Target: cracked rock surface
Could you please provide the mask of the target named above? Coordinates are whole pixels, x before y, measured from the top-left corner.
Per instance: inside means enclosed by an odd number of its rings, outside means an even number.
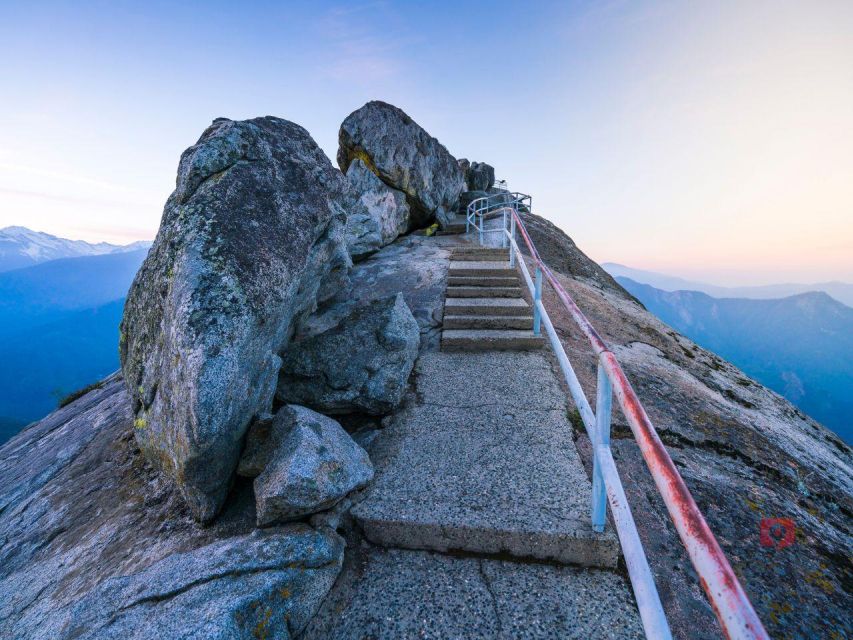
[[[292,525],[284,528],[256,531],[249,535],[225,539],[190,552],[174,554],[136,574],[107,579],[73,606],[68,621],[58,637],[64,640],[80,637],[104,639],[147,638],[173,638],[224,639],[247,637],[289,638],[302,630],[314,614],[339,572],[343,557],[343,539],[331,531],[320,532],[303,525]]]
[[[452,556],[432,552],[381,548],[363,542],[349,547],[343,572],[319,611],[306,628],[303,638],[309,640],[332,638],[343,640],[418,638],[509,640],[518,638],[583,640],[613,638],[632,640],[644,638],[631,592],[623,578],[614,572],[540,563],[523,563],[487,558]]]
[[[350,164],[346,174],[347,184],[346,202],[347,214],[346,233],[348,249],[353,260],[361,260],[390,243],[408,230],[410,213],[403,192],[390,188],[371,172],[361,160],[357,159]]]

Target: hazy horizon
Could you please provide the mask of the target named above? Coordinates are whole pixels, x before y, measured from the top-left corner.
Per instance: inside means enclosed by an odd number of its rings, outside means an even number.
[[[5,60],[0,116],[7,124],[0,145],[0,227],[19,225],[67,238],[123,244],[154,237],[165,200],[172,189],[179,156],[215,117],[280,116],[304,125],[333,160],[340,121],[371,98],[399,105],[458,156],[492,163],[513,189],[533,194],[534,211],[557,223],[592,258],[724,285],[853,281],[853,7],[846,2],[782,2],[538,3],[533,7],[499,3],[408,5],[372,1],[352,8],[334,3],[255,3],[249,8],[220,3],[170,5],[154,3],[141,8],[63,3],[6,3],[0,10],[0,48]]]

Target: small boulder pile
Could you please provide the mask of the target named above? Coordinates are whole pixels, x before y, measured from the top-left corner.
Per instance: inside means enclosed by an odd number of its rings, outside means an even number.
[[[276,464],[255,471],[259,524],[302,517],[324,509],[370,479],[369,459],[332,418],[294,419],[313,410],[330,415],[353,413],[382,415],[394,410],[401,400],[418,351],[419,328],[401,294],[356,308],[328,331],[294,343],[293,336],[323,302],[346,291],[351,263],[382,248],[455,201],[464,181],[454,158],[401,110],[383,103],[370,103],[347,118],[340,131],[346,175],[333,167],[305,129],[273,116],[244,121],[217,119],[181,157],[176,189],[167,202],[157,237],[130,290],[121,327],[121,366],[133,402],[135,437],[145,457],[175,482],[196,520],[209,523],[222,508],[234,479],[247,441],[257,449],[259,440],[247,431],[272,410],[274,398],[287,405],[272,420],[277,436],[263,442]],[[328,494],[298,498],[299,507],[282,503],[298,484],[284,469],[284,460],[311,459],[305,424],[324,425],[322,438],[314,443],[335,459],[317,459],[315,471],[338,476]],[[396,132],[390,149],[383,138],[392,128]],[[316,477],[310,482],[321,488],[325,483]]]
[[[271,407],[281,361],[279,354],[288,341],[296,321],[314,311],[318,303],[342,287],[351,263],[344,240],[345,212],[341,204],[346,183],[304,128],[283,119],[267,117],[239,122],[218,118],[181,157],[175,191],[168,199],[156,239],[129,292],[121,325],[120,358],[125,381],[132,399],[136,441],[147,458],[175,481],[195,517],[205,523],[215,518],[228,493],[252,416]]]

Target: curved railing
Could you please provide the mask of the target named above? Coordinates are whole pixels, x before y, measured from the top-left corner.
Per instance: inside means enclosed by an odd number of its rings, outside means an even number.
[[[510,211],[523,208],[529,211],[532,205],[532,199],[529,195],[501,190],[495,193],[473,200],[468,204],[466,212],[466,233],[470,232],[471,227],[477,229],[481,245],[485,234],[501,232],[501,229],[486,229],[484,224],[485,220],[500,213],[503,215],[503,230],[507,227],[507,217]]]
[[[467,226],[473,225],[478,231],[481,245],[486,233],[501,233],[501,246],[509,245],[511,266],[517,262],[534,299],[534,333],[539,334],[544,327],[593,447],[594,452],[592,522],[594,530],[603,532],[606,520],[606,503],[609,503],[646,635],[650,638],[671,638],[671,634],[610,447],[611,402],[614,395],[631,429],[655,483],[727,638],[736,639],[767,639],[768,635],[723,552],[673,462],[615,356],[587,318],[541,258],[519,214],[521,204],[530,211],[531,197],[517,193],[499,193],[473,201],[468,208]],[[596,411],[592,410],[541,299],[543,274],[575,322],[587,338],[598,360]],[[516,229],[520,232],[535,268],[535,275],[532,279],[528,267],[516,241]],[[483,221],[500,213],[502,217],[502,226],[486,229]],[[498,196],[504,196],[507,201],[498,203]]]

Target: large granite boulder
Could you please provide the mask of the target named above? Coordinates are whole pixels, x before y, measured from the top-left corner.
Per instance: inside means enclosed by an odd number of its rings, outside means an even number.
[[[348,192],[346,237],[348,249],[353,260],[360,260],[377,251],[408,230],[410,214],[404,193],[389,187],[373,174],[361,160],[356,159],[350,165],[347,171]]]
[[[333,167],[305,129],[287,120],[266,117],[243,121],[217,119],[181,157],[175,190],[166,203],[157,238],[129,293],[121,326],[120,351],[122,368],[133,403],[136,440],[146,457],[175,480],[197,520],[210,521],[221,507],[237,463],[246,430],[253,414],[270,409],[281,359],[277,355],[291,335],[294,322],[315,309],[318,301],[335,294],[351,265],[344,239],[345,214],[341,206],[345,179]]]
[[[299,405],[286,405],[280,409],[271,423],[257,422],[249,432],[246,450],[240,464],[241,473],[250,476],[258,472],[254,482],[258,526],[296,519],[331,508],[352,491],[365,486],[373,478],[373,467],[367,454],[335,420]]]
[[[342,171],[347,172],[351,163],[358,158],[386,184],[405,193],[410,207],[409,229],[425,226],[434,219],[443,220],[451,214],[459,195],[465,186],[462,172],[455,159],[439,141],[431,136],[401,109],[380,101],[372,101],[348,116],[340,127],[337,160]]]
[[[486,163],[474,162],[470,162],[467,158],[462,158],[457,161],[459,167],[462,172],[467,191],[487,191],[493,187],[495,183],[495,172],[494,167]]]
[[[466,180],[469,191],[486,191],[492,188],[495,182],[495,172],[494,167],[486,163],[472,162],[466,174]]]
[[[282,402],[306,405],[327,414],[340,414],[356,412],[381,415],[393,410],[401,401],[419,349],[419,327],[402,295],[398,293],[355,309],[336,326],[319,334],[293,343],[284,355],[276,397]]]
[[[62,640],[83,637],[96,640],[134,638],[202,638],[209,639],[290,638],[301,632],[316,612],[340,571],[344,553],[344,540],[331,530],[317,531],[305,525],[294,525],[225,539],[189,552],[174,554],[138,573],[106,580],[80,600],[72,609],[67,623],[58,637]]]

